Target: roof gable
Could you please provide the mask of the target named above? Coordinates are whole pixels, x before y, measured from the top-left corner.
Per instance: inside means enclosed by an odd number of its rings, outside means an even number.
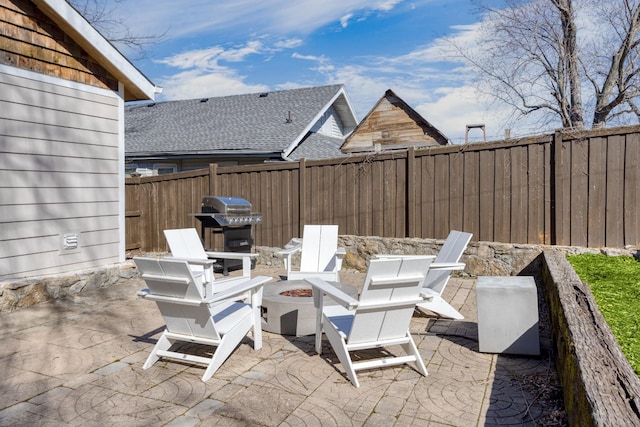
[[[341,149],[344,153],[367,151],[374,151],[404,148],[411,146],[433,146],[446,145],[449,139],[426,120],[392,91],[389,89],[350,135],[346,139]]]
[[[355,127],[357,121],[345,94],[343,85],[324,86],[230,96],[131,105],[125,106],[125,132],[126,152],[128,157],[161,156],[186,156],[220,154],[254,154],[275,155],[285,159],[300,144],[329,109],[333,108],[348,132]]]

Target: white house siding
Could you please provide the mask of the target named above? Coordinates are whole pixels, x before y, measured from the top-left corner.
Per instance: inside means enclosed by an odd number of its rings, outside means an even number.
[[[328,109],[313,127],[310,131],[336,138],[343,138],[346,133],[345,128],[341,121],[339,116],[333,107]]]
[[[121,99],[113,92],[38,74],[3,66],[0,73],[0,280],[61,273],[101,266],[119,261],[121,212],[119,197],[121,189],[119,156],[123,155],[119,148],[120,128],[118,116]],[[62,249],[63,235],[77,233],[80,246],[76,249]]]

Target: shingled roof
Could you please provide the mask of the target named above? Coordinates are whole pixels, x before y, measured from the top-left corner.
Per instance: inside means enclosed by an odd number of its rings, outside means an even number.
[[[345,137],[358,124],[342,84],[326,86],[219,97],[129,105],[125,109],[126,157],[131,158],[207,155],[243,154],[252,155],[260,154],[273,158],[292,160],[291,152],[304,153],[306,158],[322,158],[342,156],[339,148]],[[339,143],[327,144],[337,132]],[[328,119],[335,126],[323,126]],[[327,133],[327,129],[333,129],[334,134]],[[303,147],[313,143],[314,147]]]

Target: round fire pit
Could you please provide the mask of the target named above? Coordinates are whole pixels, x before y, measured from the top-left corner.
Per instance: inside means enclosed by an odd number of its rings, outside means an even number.
[[[300,336],[315,334],[316,311],[314,307],[311,291],[311,286],[303,280],[294,281],[282,281],[264,286],[262,305],[262,329],[269,332],[285,335]],[[348,285],[332,282],[338,289],[355,298],[357,297],[357,289]],[[324,305],[336,304],[330,297],[324,297]]]

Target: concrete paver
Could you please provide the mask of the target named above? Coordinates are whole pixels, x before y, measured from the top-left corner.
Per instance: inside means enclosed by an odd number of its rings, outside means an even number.
[[[357,389],[348,381],[329,344],[323,340],[323,355],[314,354],[314,336],[295,337],[264,333],[264,347],[258,351],[253,351],[251,338],[247,337],[210,381],[202,382],[203,366],[163,359],[145,371],[142,365],[163,329],[163,320],[155,304],[136,298],[135,292],[144,287],[144,282],[136,277],[122,280],[114,286],[0,315],[0,372],[0,425],[140,425],[203,426],[208,425],[321,426],[418,426],[543,425],[558,421],[557,414],[562,412],[559,400],[548,394],[558,389],[556,375],[550,359],[548,334],[541,333],[543,354],[539,357],[483,354],[478,351],[474,279],[451,279],[446,296],[465,317],[462,321],[439,319],[416,312],[410,328],[430,373],[425,378],[407,365],[359,372],[361,387]],[[268,275],[279,281],[283,268],[257,266],[254,275]],[[343,282],[359,286],[365,274],[345,271],[341,276]]]

